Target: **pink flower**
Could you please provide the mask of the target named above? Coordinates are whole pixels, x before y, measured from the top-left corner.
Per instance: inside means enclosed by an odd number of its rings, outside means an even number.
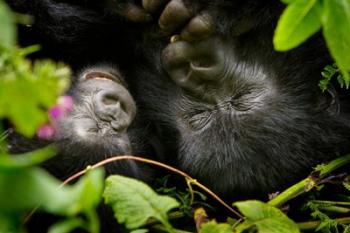
[[[52,139],[53,135],[54,137],[55,131],[54,127],[50,124],[45,124],[41,126],[37,131],[37,136],[42,139]]]
[[[51,120],[56,120],[63,116],[68,112],[72,111],[73,107],[73,101],[72,97],[68,96],[61,96],[58,100],[56,105],[49,109],[48,113]]]
[[[56,105],[54,107],[50,108],[48,112],[50,119],[55,120],[59,119],[64,113],[63,109],[60,106]]]
[[[65,112],[69,112],[72,111],[73,107],[73,100],[71,96],[61,96],[58,100],[57,105],[61,107],[62,107],[62,108]]]

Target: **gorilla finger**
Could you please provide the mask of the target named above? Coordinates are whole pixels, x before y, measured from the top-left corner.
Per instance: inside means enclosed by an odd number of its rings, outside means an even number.
[[[182,31],[180,35],[181,39],[188,41],[196,41],[204,39],[212,35],[215,31],[214,24],[212,17],[208,14],[207,13],[203,13],[193,18]]]
[[[198,80],[196,76],[191,75],[191,70],[190,65],[192,58],[195,54],[195,50],[191,44],[185,41],[179,41],[170,44],[163,50],[162,57],[162,63],[164,68],[168,74],[171,79],[180,87],[189,90],[194,90],[199,87]]]
[[[166,5],[165,4],[169,2],[169,0],[142,0],[142,4],[144,9],[148,12],[153,13],[157,11],[162,7]]]
[[[162,62],[163,66],[166,70],[177,69],[179,65],[189,64],[193,55],[195,54],[195,52],[192,45],[189,43],[185,41],[180,41],[170,44],[163,50],[162,55]]]
[[[134,4],[130,4],[130,3],[122,6],[119,11],[121,15],[130,20],[137,23],[142,22],[148,22],[152,20],[152,16],[147,12],[140,6]]]
[[[161,15],[158,22],[161,29],[165,31],[165,33],[170,33],[184,25],[192,16],[193,18],[193,12],[190,11],[184,4],[182,0],[173,0],[169,3],[168,3]]]
[[[217,81],[218,76],[224,69],[224,63],[217,63],[209,64],[212,62],[209,62],[205,65],[202,64],[207,62],[202,60],[193,60],[190,64],[191,74],[196,77],[200,77],[199,78],[203,84],[204,82],[209,81]]]

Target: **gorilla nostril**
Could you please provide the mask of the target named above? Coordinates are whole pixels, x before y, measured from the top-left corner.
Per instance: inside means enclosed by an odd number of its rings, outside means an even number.
[[[125,133],[127,129],[132,121],[136,113],[136,107],[134,102],[132,98],[126,90],[120,86],[113,86],[109,85],[107,86],[101,86],[101,90],[96,94],[94,101],[94,105],[96,117],[101,121],[109,125],[109,130],[113,130],[119,133]],[[106,130],[110,133],[111,131]]]
[[[102,103],[106,105],[120,105],[120,101],[119,98],[110,94],[105,94],[107,95],[104,95],[102,99]]]

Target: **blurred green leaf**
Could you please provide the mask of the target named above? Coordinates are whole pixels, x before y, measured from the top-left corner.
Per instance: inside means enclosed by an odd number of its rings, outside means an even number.
[[[73,215],[85,210],[95,207],[98,203],[100,199],[96,197],[101,196],[103,184],[103,172],[100,170],[95,170],[89,173],[85,176],[75,185],[71,187],[60,187],[61,182],[59,181],[43,170],[38,168],[27,169],[5,172],[0,172],[0,202],[0,213],[9,213],[25,211],[38,207],[51,213],[67,215]]]
[[[49,228],[48,233],[68,233],[73,231],[73,230],[78,228],[84,226],[84,221],[83,221],[79,218],[71,218],[57,223],[53,225]]]
[[[69,69],[61,64],[56,64],[50,61],[38,61],[33,64],[22,57],[36,47],[31,47],[27,50],[19,50],[13,54],[5,50],[5,53],[0,56],[0,74],[2,78],[0,80],[0,118],[8,118],[15,126],[17,131],[28,137],[32,137],[35,133],[38,127],[48,121],[47,109],[54,105],[58,97],[65,89],[68,85],[68,78],[70,74]],[[4,61],[1,65],[1,59]]]
[[[20,228],[20,216],[12,215],[4,215],[0,213],[0,232],[3,233],[18,233],[23,232]]]
[[[154,218],[160,221],[168,230],[173,231],[168,221],[167,212],[174,208],[178,207],[179,203],[174,199],[167,196],[161,196],[156,193],[148,186],[142,182],[134,179],[116,175],[114,175],[107,178],[106,183],[106,187],[103,195],[107,204],[111,205],[119,222],[120,223],[124,223],[128,229],[135,229],[144,225],[149,218]]]
[[[75,217],[79,214],[91,215],[90,213],[95,211],[96,207],[100,201],[103,187],[103,170],[99,169],[91,171],[81,179],[73,186],[60,187],[61,182],[59,181],[43,170],[38,168],[29,168],[20,170],[4,172],[0,172],[0,217],[4,216],[3,220],[13,215],[24,213],[35,208],[38,208],[47,212],[58,215]],[[75,221],[69,221],[69,218],[66,223],[62,223],[62,225],[58,225],[52,230],[63,230],[74,225],[77,226]],[[10,228],[15,228],[19,225],[11,225]],[[92,221],[96,221],[96,219],[88,219]],[[85,224],[90,225],[86,220]]]
[[[296,1],[297,0],[281,0],[281,2],[283,2],[285,4],[289,4]]]
[[[273,41],[276,51],[284,51],[289,50],[296,47],[302,43],[321,28],[320,14],[322,10],[321,2],[318,0],[297,0],[285,2],[290,4],[283,13],[278,23]]]
[[[28,152],[23,154],[11,155],[12,156],[4,154],[2,156],[0,153],[0,171],[3,170],[8,170],[21,169],[38,165],[47,160],[55,156],[56,152],[55,148],[52,146],[47,146],[47,147],[33,151]]]
[[[201,233],[233,233],[232,228],[229,224],[223,223],[218,224],[216,221],[211,221],[207,223],[204,223],[201,227]]]
[[[68,214],[74,215],[81,212],[87,212],[92,209],[93,209],[98,205],[102,198],[102,194],[104,186],[104,173],[102,169],[95,169],[90,171],[84,176],[79,180],[79,182],[72,187],[73,189],[71,195],[71,202],[70,206],[68,210]]]
[[[150,232],[146,229],[136,229],[138,230],[134,230],[129,233],[145,233]]]
[[[0,0],[0,47],[2,46],[9,47],[13,47],[16,43],[16,29],[14,17],[12,13],[4,1]]]
[[[60,182],[43,170],[36,168],[32,168],[30,169],[26,169],[7,172],[0,172],[0,199],[1,213],[13,213],[27,211],[40,206],[44,209],[50,212],[60,212],[56,210],[69,208],[71,192],[66,189],[59,189]]]

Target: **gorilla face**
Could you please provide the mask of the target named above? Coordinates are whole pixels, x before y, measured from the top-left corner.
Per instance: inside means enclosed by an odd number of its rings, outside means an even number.
[[[56,166],[59,170],[66,169],[63,174],[68,171],[75,172],[97,162],[109,157],[119,155],[129,155],[135,153],[141,148],[137,148],[138,138],[129,127],[132,123],[136,114],[136,107],[135,103],[118,71],[108,66],[97,66],[86,69],[80,73],[69,92],[72,96],[74,100],[74,105],[73,110],[63,117],[59,118],[56,124],[57,132],[53,140],[55,144],[58,148],[59,154],[48,166],[51,170]],[[111,165],[106,167],[107,172],[124,174],[125,175],[137,177],[142,174],[141,170],[132,160]],[[143,178],[148,178],[145,174]]]
[[[129,138],[127,130],[134,118],[136,113],[136,107],[133,99],[126,88],[123,85],[119,74],[114,70],[108,67],[95,67],[86,70],[81,74],[76,83],[70,91],[73,96],[75,103],[74,110],[65,117],[58,121],[57,125],[58,131],[57,136],[55,140],[72,143],[77,145],[81,143],[82,147],[88,149],[90,146],[92,151],[97,147],[107,148],[105,150],[119,154],[129,154],[132,152]]]

